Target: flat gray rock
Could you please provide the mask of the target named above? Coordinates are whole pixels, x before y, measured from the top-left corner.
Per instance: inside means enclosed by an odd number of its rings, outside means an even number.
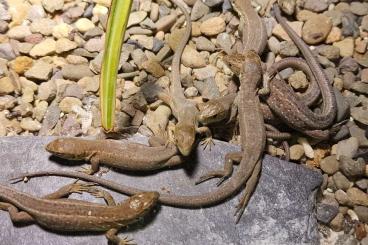
[[[127,235],[139,244],[175,244],[182,245],[212,244],[217,245],[228,244],[318,244],[319,240],[315,215],[315,191],[322,181],[321,175],[317,172],[296,164],[288,162],[266,155],[263,161],[262,171],[257,188],[251,199],[245,212],[239,223],[235,224],[234,213],[238,198],[234,198],[214,207],[198,209],[182,209],[159,205],[152,214],[139,223],[121,231],[121,236]],[[110,171],[102,177],[124,184],[151,190],[159,190],[172,193],[181,193],[185,195],[207,192],[216,188],[214,179],[195,187],[194,181],[209,170],[222,168],[224,156],[227,152],[239,150],[239,147],[225,142],[215,141],[215,145],[210,152],[199,147],[195,155],[184,164],[182,168],[141,175],[128,175],[114,171]],[[72,170],[79,169],[81,165],[53,158],[44,149],[45,144],[54,138],[51,137],[2,137],[0,141],[0,150],[1,168],[0,183],[8,185],[8,179],[20,173],[54,169]],[[78,233],[70,235],[47,231],[37,225],[21,226],[14,227],[6,212],[0,211],[0,234],[1,244],[51,244],[55,245],[68,244],[107,244],[106,239],[102,234],[84,234]],[[73,181],[67,178],[53,177],[34,178],[30,182],[13,185],[16,189],[40,196],[50,193],[58,188]],[[87,194],[79,195],[73,193],[72,198],[82,198],[97,201]],[[116,193],[112,193],[118,201],[126,198]],[[147,140],[140,136],[135,138],[142,142]]]

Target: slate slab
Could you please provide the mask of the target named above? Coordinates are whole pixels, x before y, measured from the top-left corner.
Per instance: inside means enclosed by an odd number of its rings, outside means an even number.
[[[235,197],[215,207],[199,209],[181,209],[159,205],[151,215],[138,224],[122,231],[121,235],[127,235],[135,240],[139,244],[169,244],[188,245],[207,244],[211,245],[250,244],[318,244],[319,240],[315,215],[315,191],[322,181],[322,176],[317,172],[296,164],[288,162],[266,155],[263,161],[262,173],[256,190],[240,222],[236,226],[234,216],[235,206],[239,200]],[[239,147],[225,142],[215,141],[215,145],[210,152],[199,147],[192,158],[185,163],[183,168],[134,176],[114,171],[110,171],[102,177],[124,184],[147,189],[158,190],[186,195],[205,192],[215,188],[215,180],[194,187],[194,181],[209,170],[222,167],[225,153],[239,149]],[[0,183],[9,185],[8,179],[15,176],[19,173],[41,170],[61,169],[66,170],[79,169],[80,165],[53,158],[44,150],[44,146],[53,137],[2,137],[0,141],[0,152],[1,166]],[[47,231],[36,225],[14,227],[9,218],[7,213],[0,211],[0,244],[51,244],[55,245],[68,244],[72,245],[83,244],[107,244],[105,237],[101,234],[76,234],[70,235]],[[39,196],[47,194],[67,183],[71,183],[72,179],[56,177],[45,177],[31,180],[27,183],[20,183],[13,186],[18,189]],[[97,201],[87,194],[81,196],[74,193],[71,197]],[[112,193],[118,201],[126,198],[116,193]],[[145,142],[146,138],[137,135],[136,141]]]

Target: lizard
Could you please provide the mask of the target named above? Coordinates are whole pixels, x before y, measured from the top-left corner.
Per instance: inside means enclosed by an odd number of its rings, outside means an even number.
[[[177,120],[177,124],[176,124],[173,132],[174,140],[180,152],[184,156],[188,156],[192,150],[195,142],[196,133],[206,134],[206,140],[202,143],[207,144],[211,144],[211,133],[208,127],[199,127],[199,123],[197,118],[198,110],[195,103],[185,98],[184,91],[181,84],[180,77],[180,60],[182,54],[191,34],[191,20],[188,12],[182,4],[177,0],[172,0],[172,2],[176,4],[183,13],[187,24],[184,34],[177,46],[173,56],[171,68],[172,69],[171,76],[171,82],[169,90],[169,93],[161,92],[158,94],[158,98],[170,106],[173,114]]]
[[[151,137],[150,142],[152,146],[148,146],[126,140],[112,140],[110,139],[96,140],[76,138],[59,138],[52,141],[45,146],[46,150],[56,156],[70,160],[85,160],[91,162],[91,167],[84,170],[85,173],[90,174],[96,173],[99,169],[100,162],[110,167],[114,167],[119,169],[128,170],[148,171],[168,167],[172,167],[180,164],[183,160],[178,151],[176,146],[170,142],[165,145],[161,145],[160,139]]]
[[[274,8],[275,17],[301,51],[305,58],[319,86],[322,95],[323,103],[321,113],[315,113],[308,108],[308,106],[297,98],[292,90],[281,81],[275,78],[272,79],[269,83],[271,93],[267,96],[265,96],[265,100],[270,107],[272,111],[276,113],[279,117],[291,127],[310,136],[323,139],[328,137],[328,130],[322,130],[332,125],[335,118],[337,109],[336,100],[332,87],[318,62],[308,47],[296,33],[292,29],[281,15],[279,7],[275,3]]]
[[[245,192],[236,210],[237,215],[237,220],[239,220],[249,199],[249,196],[253,189],[256,183],[255,179],[260,169],[261,160],[266,141],[265,130],[263,119],[259,104],[259,100],[256,91],[257,85],[262,73],[259,55],[252,51],[247,51],[243,65],[243,74],[241,78],[243,86],[240,92],[241,97],[239,111],[239,123],[241,139],[242,152],[231,152],[225,155],[225,165],[224,170],[211,172],[203,176],[202,180],[221,176],[223,180],[228,179],[219,187],[211,192],[190,196],[184,196],[161,193],[158,201],[163,204],[176,207],[189,208],[201,208],[207,206],[212,206],[222,202],[239,192],[242,187],[246,184],[249,178],[250,184],[246,186]],[[123,194],[132,195],[143,191],[137,188],[121,185],[115,182],[78,172],[57,170],[55,171],[45,171],[23,174],[12,179],[15,183],[26,178],[49,175],[69,177],[97,183],[105,187]],[[233,171],[233,161],[240,161],[235,174],[229,178]]]
[[[13,223],[36,223],[49,230],[60,231],[106,231],[106,236],[108,240],[116,244],[123,245],[133,244],[128,239],[120,239],[116,234],[121,228],[135,222],[149,212],[156,204],[159,194],[156,192],[148,192],[136,194],[116,206],[111,196],[107,196],[106,200],[111,205],[107,206],[100,204],[85,201],[69,199],[59,199],[74,192],[79,193],[82,191],[90,191],[87,185],[83,185],[74,183],[63,187],[57,191],[42,198],[38,198],[4,185],[0,184],[0,209],[7,211]],[[90,190],[97,195],[106,196],[106,193],[102,194],[96,193],[96,190]]]

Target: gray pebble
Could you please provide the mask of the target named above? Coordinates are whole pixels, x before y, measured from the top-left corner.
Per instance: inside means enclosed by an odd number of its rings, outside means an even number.
[[[222,4],[224,0],[205,0],[203,1],[208,7],[212,7]]]
[[[8,60],[11,60],[15,58],[16,56],[11,45],[8,43],[0,43],[0,58]]]
[[[345,98],[346,97],[342,96],[341,92],[334,88],[333,91],[335,95],[337,107],[337,110],[336,121],[339,122],[348,117],[350,113],[350,109],[349,104]]]
[[[304,6],[305,9],[310,10],[314,12],[321,12],[327,9],[328,7],[328,3],[326,1],[316,0],[306,0]]]
[[[339,160],[340,164],[339,168],[342,173],[349,178],[364,176],[365,172],[365,167],[366,169],[365,163],[364,161],[360,161],[360,160],[355,161],[349,157],[341,156]]]
[[[367,190],[368,188],[368,179],[362,179],[358,180],[355,182],[356,186],[362,190]]]
[[[53,70],[53,66],[41,60],[36,62],[35,62],[31,68],[25,72],[25,77],[32,79],[40,80],[44,81],[49,79],[51,75]]]
[[[198,20],[199,19],[204,16],[210,12],[210,10],[209,6],[205,4],[201,1],[196,1],[192,9],[191,14],[191,20],[194,21]]]
[[[339,142],[338,143],[336,149],[337,158],[338,160],[343,156],[350,157],[350,158],[354,157],[359,147],[359,143],[357,138],[353,137],[348,138],[350,139],[343,140]]]
[[[81,78],[89,76],[90,77],[95,75],[93,73],[87,65],[70,65],[68,64],[63,66],[61,71],[64,78],[64,79],[77,80],[81,79]]]
[[[288,57],[292,57],[297,55],[299,52],[299,50],[293,42],[289,41],[284,41],[280,43],[280,49],[279,51],[280,55]]]
[[[350,9],[352,13],[356,15],[363,16],[368,14],[368,5],[367,3],[359,2],[351,2],[350,5]]]
[[[368,109],[364,107],[355,107],[351,108],[351,115],[354,119],[363,124],[368,125]]]
[[[333,194],[335,194],[335,198],[338,202],[340,204],[344,206],[351,206],[353,205],[350,199],[346,193],[346,192],[340,189],[338,190]]]
[[[333,181],[335,185],[336,189],[340,189],[346,191],[352,186],[352,183],[340,172],[336,172],[332,177]]]
[[[206,51],[213,52],[215,49],[216,48],[214,44],[209,40],[205,37],[201,36],[195,39],[196,45],[196,49],[200,51]]]
[[[208,100],[209,100],[220,97],[220,93],[217,86],[214,78],[212,77],[211,77],[201,81],[194,81],[194,84],[201,94],[203,99]]]
[[[328,197],[330,198],[324,198],[320,204],[319,202],[316,206],[316,214],[317,220],[325,224],[326,224],[330,223],[333,218],[338,214],[338,205],[337,201],[333,198]]]
[[[360,206],[355,206],[354,208],[354,212],[356,213],[359,218],[359,220],[365,223],[368,223],[368,207]]]
[[[354,236],[347,234],[343,234],[339,235],[339,236],[337,240],[334,244],[335,245],[358,245],[358,241]]]
[[[367,147],[368,145],[368,140],[366,136],[366,130],[362,129],[356,125],[353,121],[349,121],[347,125],[351,136],[357,138],[359,142],[359,145],[362,146]]]
[[[340,49],[338,47],[330,45],[323,45],[319,47],[317,49],[319,53],[320,54],[324,56],[328,59],[331,60],[335,60],[340,58]]]

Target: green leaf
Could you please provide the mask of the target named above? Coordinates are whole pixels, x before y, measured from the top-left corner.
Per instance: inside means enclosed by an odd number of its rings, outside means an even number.
[[[115,109],[116,85],[117,75],[121,49],[129,17],[132,1],[133,0],[112,0],[107,25],[105,41],[105,45],[100,79],[100,106],[102,127],[107,131],[111,131],[114,125]]]

